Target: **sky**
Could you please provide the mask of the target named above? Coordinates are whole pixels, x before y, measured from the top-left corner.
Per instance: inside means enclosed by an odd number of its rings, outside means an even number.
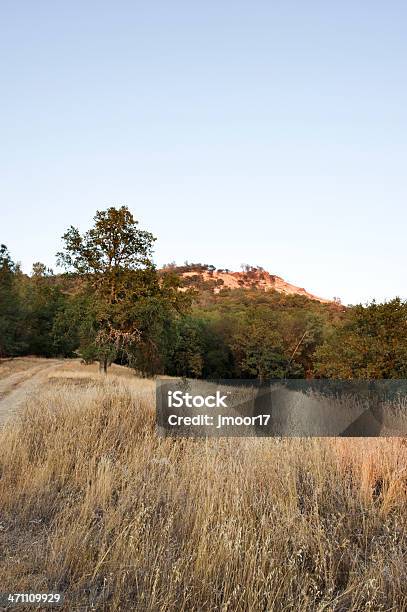
[[[407,52],[407,2],[366,2],[206,0],[202,2],[180,1],[88,1],[4,0],[0,5],[0,238],[27,274],[36,260],[54,268],[63,233],[71,224],[86,232],[96,211],[115,205],[128,205],[142,227],[156,235],[155,260],[159,266],[167,262],[198,262],[239,270],[242,263],[257,265],[324,298],[340,297],[345,304],[407,296],[406,268]]]

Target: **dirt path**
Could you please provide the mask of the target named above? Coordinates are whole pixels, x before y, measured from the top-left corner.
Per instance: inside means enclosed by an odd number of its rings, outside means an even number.
[[[65,360],[49,359],[51,360],[35,360],[23,362],[24,368],[13,373],[5,372],[5,376],[0,378],[0,427],[14,414],[23,407],[27,398],[41,386],[47,379],[50,373],[65,363]]]

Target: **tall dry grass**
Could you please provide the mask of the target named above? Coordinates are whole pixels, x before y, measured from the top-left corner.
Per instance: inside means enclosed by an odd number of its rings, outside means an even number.
[[[407,610],[406,533],[406,447],[398,441],[384,440],[251,439],[183,440],[159,439],[155,432],[153,394],[149,388],[143,395],[126,380],[52,380],[38,398],[34,398],[16,423],[0,431],[0,591],[66,592],[65,610],[209,611],[324,610]]]

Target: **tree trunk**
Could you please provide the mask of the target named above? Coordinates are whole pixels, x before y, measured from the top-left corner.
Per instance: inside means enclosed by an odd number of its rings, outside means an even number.
[[[102,373],[107,374],[108,361],[107,357],[104,357],[99,360],[99,372]]]

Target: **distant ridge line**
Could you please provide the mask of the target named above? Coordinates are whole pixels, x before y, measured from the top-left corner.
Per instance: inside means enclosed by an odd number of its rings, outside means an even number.
[[[208,266],[200,264],[187,264],[183,266],[177,266],[173,263],[164,267],[162,272],[173,271],[185,280],[183,289],[204,287],[207,290],[212,290],[215,294],[220,292],[223,289],[257,289],[265,292],[273,290],[286,295],[296,295],[303,296],[309,299],[328,304],[332,304],[336,301],[317,296],[309,292],[302,288],[285,281],[282,277],[272,274],[265,270],[259,267],[245,266],[241,272],[224,269],[217,269],[213,266]]]

